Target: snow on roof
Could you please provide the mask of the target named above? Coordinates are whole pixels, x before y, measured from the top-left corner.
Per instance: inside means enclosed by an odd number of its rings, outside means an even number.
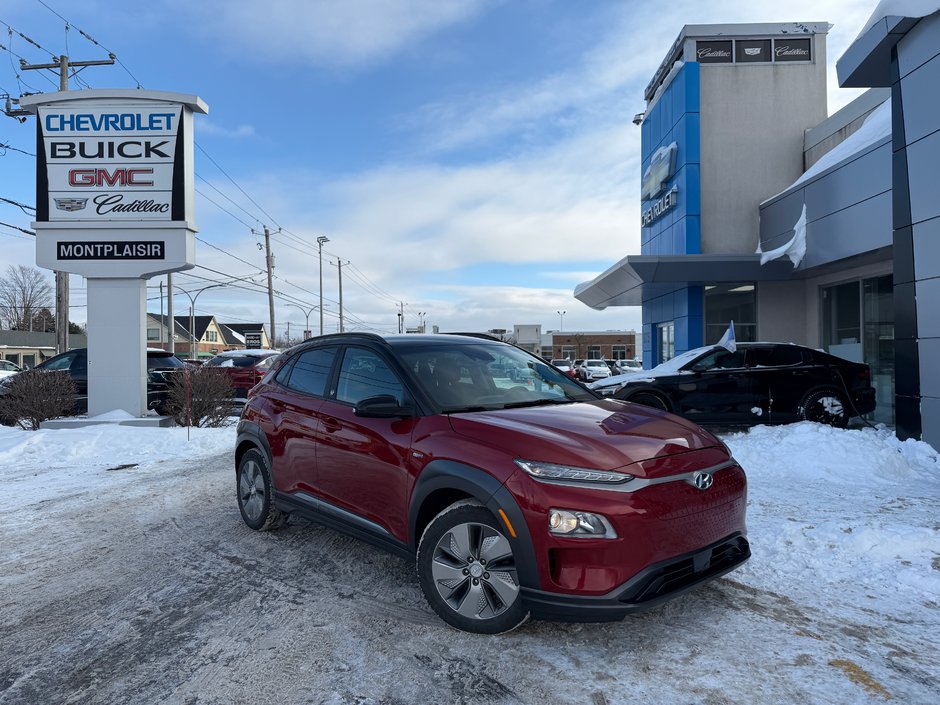
[[[863,36],[877,23],[887,17],[895,16],[899,17],[920,18],[928,16],[940,10],[940,1],[936,0],[881,0],[868,21],[859,34],[857,38]]]

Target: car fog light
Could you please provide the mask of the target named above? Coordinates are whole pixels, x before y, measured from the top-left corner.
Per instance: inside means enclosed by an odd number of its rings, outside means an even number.
[[[551,509],[549,513],[549,532],[553,534],[576,537],[605,538],[616,538],[617,534],[607,519],[603,515],[586,512],[558,509]]]

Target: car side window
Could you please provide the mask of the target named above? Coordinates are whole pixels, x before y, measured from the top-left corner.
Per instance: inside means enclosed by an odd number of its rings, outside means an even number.
[[[381,357],[368,349],[349,347],[345,352],[338,379],[336,397],[338,401],[356,404],[366,398],[382,395],[392,395],[399,404],[403,404],[404,394],[402,385],[398,378]]]
[[[48,364],[44,365],[44,369],[49,370],[69,370],[76,358],[76,353],[61,356],[58,360],[52,361]]]
[[[745,350],[737,350],[733,352],[724,349],[714,351],[694,363],[693,368],[697,369],[712,370],[735,369],[744,368]]]
[[[319,396],[325,396],[326,385],[336,352],[335,346],[327,348],[318,348],[301,353],[288,369],[281,370],[276,379],[290,388],[303,393]],[[287,377],[282,379],[286,371]]]

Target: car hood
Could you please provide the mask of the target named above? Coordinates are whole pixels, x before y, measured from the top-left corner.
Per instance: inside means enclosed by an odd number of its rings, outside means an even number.
[[[599,400],[590,402],[455,414],[450,417],[453,430],[459,434],[490,446],[495,446],[520,459],[545,461],[572,466],[611,470],[655,458],[719,446],[719,442],[709,433],[684,419],[656,410],[615,400]]]

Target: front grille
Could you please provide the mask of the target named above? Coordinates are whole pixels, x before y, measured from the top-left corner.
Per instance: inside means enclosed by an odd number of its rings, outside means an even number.
[[[661,597],[718,574],[741,563],[750,556],[748,541],[743,537],[738,536],[713,547],[660,564],[650,571],[639,583],[628,590],[619,598],[620,602],[631,604],[638,604]]]

